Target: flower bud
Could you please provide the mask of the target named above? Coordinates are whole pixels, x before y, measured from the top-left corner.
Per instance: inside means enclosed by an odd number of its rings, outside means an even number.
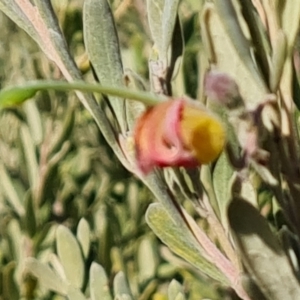
[[[234,109],[240,106],[244,105],[243,101],[239,93],[238,87],[235,81],[228,75],[224,73],[217,71],[211,71],[206,74],[205,81],[205,92],[208,97],[212,100],[219,102],[221,104],[225,105],[228,109],[232,108]]]
[[[217,158],[224,147],[225,141],[225,132],[222,123],[206,109],[198,106],[191,101],[183,99],[176,99],[163,102],[150,108],[138,119],[134,134],[136,153],[136,157],[138,166],[143,173],[148,173],[154,167],[180,166],[187,167],[196,167],[200,164],[206,164],[211,162]]]

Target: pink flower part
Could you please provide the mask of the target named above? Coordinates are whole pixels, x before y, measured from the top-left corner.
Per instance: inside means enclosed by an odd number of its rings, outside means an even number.
[[[171,166],[180,166],[191,167],[196,166],[199,164],[191,152],[185,148],[180,137],[180,127],[181,115],[185,102],[183,99],[165,101],[148,109],[139,119],[137,123],[134,136],[136,148],[136,157],[138,166],[143,173],[145,174],[151,171],[156,166],[160,167]]]

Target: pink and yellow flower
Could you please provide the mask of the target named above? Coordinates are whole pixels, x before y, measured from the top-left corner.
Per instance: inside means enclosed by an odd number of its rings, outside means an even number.
[[[213,161],[220,155],[225,143],[225,132],[222,123],[206,109],[202,108],[190,101],[183,99],[176,99],[163,102],[146,110],[138,120],[136,126],[134,134],[137,164],[140,170],[145,174],[151,171],[153,167],[181,166],[188,167],[195,167],[201,164],[207,164]]]

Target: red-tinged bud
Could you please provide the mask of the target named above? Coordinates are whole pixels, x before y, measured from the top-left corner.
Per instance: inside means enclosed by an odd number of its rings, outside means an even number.
[[[224,146],[225,140],[225,133],[222,125],[219,120],[210,113],[205,108],[201,108],[189,101],[181,99],[167,101],[150,108],[141,116],[137,122],[134,135],[136,151],[136,157],[138,166],[143,173],[148,173],[154,167],[178,166],[189,167],[195,167],[201,164],[205,164],[210,162],[217,158]]]

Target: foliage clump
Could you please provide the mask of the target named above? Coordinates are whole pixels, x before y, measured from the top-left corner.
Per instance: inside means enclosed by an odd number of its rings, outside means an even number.
[[[1,110],[0,120],[0,299],[7,299],[202,299],[300,299],[299,272],[299,179],[300,175],[299,138],[299,52],[297,46],[300,15],[300,1],[243,1],[233,0],[195,1],[134,0],[130,1],[85,0],[84,5],[79,1],[32,1],[0,0],[2,36],[9,37],[0,47]],[[222,121],[227,140],[224,151],[216,160],[206,165],[187,168],[180,164],[163,164],[172,167],[161,169],[155,163],[147,176],[138,168],[136,152],[139,141],[134,138],[136,122],[149,105],[159,107],[160,101],[191,97],[208,113]]]

